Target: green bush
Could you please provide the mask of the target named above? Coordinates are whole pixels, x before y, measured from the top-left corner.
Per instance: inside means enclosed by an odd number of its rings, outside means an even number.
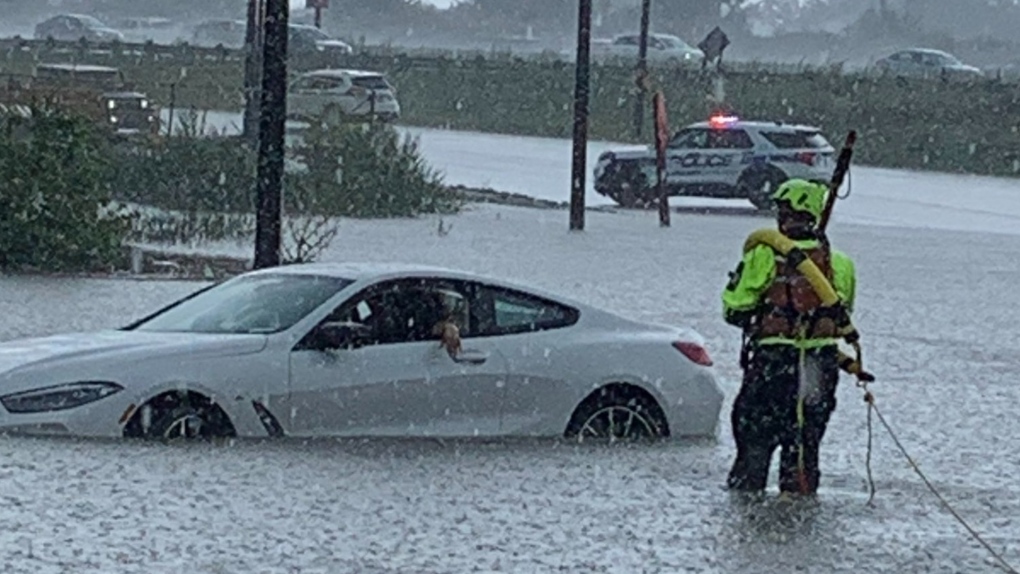
[[[287,178],[287,189],[292,191],[288,207],[298,212],[322,215],[358,217],[408,217],[426,213],[447,213],[459,210],[460,200],[444,184],[440,175],[427,165],[422,157],[416,140],[409,138],[402,140],[394,127],[379,123],[364,124],[314,125],[309,127],[294,150],[294,160],[299,167]]]
[[[42,107],[31,108],[29,118],[15,113],[4,114],[0,119],[0,194],[4,201],[0,213],[0,268],[20,270],[75,271],[110,269],[122,260],[122,242],[129,228],[129,221],[122,217],[110,214],[106,207],[110,205],[108,147],[89,120]]]
[[[117,167],[112,178],[117,200],[165,211],[142,213],[143,220],[134,230],[150,240],[211,240],[243,238],[250,233],[256,204],[256,155],[240,137],[204,137],[186,133],[162,140],[133,142],[120,147],[115,155]],[[312,126],[289,153],[288,170],[284,179],[284,209],[287,216],[408,217],[426,213],[448,213],[460,208],[459,196],[447,189],[440,176],[425,163],[414,139],[401,140],[396,129],[382,124],[335,126]]]

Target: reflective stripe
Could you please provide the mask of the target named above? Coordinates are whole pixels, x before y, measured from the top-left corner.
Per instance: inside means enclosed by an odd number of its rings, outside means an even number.
[[[838,346],[838,339],[833,338],[813,339],[798,340],[781,337],[765,337],[765,338],[754,340],[753,343],[761,345],[786,345],[795,347],[801,349],[814,349],[829,346]]]

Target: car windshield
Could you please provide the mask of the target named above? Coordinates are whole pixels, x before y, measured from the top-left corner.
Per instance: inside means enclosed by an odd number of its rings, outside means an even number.
[[[312,41],[323,41],[332,40],[332,38],[327,34],[319,29],[312,27],[291,27],[291,34],[296,37]]]
[[[126,330],[220,334],[260,334],[280,332],[289,328],[354,281],[348,279],[330,276],[285,274],[260,274],[235,278],[194,294],[131,326]]]

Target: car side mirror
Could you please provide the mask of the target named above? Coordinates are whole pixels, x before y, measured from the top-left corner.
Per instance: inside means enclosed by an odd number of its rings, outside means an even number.
[[[319,350],[335,350],[358,347],[366,343],[371,332],[370,328],[364,324],[353,322],[328,322],[317,326],[312,336],[312,346]]]

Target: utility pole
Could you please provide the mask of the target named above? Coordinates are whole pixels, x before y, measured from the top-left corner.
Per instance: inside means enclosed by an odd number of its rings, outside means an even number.
[[[259,114],[261,99],[261,79],[265,7],[264,0],[247,0],[247,18],[245,40],[245,61],[244,88],[245,106],[243,120],[243,138],[253,150],[257,147],[259,122]]]
[[[651,0],[642,0],[642,10],[640,26],[639,55],[636,77],[638,96],[635,102],[634,124],[635,136],[639,138],[642,134],[642,128],[644,116],[644,102],[647,96],[647,58]]]
[[[583,230],[585,214],[585,198],[587,138],[590,79],[590,50],[592,7],[592,0],[579,0],[578,35],[577,43],[574,112],[572,179],[570,206],[570,230]]]
[[[261,81],[262,93],[259,122],[258,164],[256,185],[257,193],[257,213],[254,269],[279,266],[282,234],[282,189],[284,169],[287,74],[287,56],[289,0],[265,0],[265,17],[262,77]]]

